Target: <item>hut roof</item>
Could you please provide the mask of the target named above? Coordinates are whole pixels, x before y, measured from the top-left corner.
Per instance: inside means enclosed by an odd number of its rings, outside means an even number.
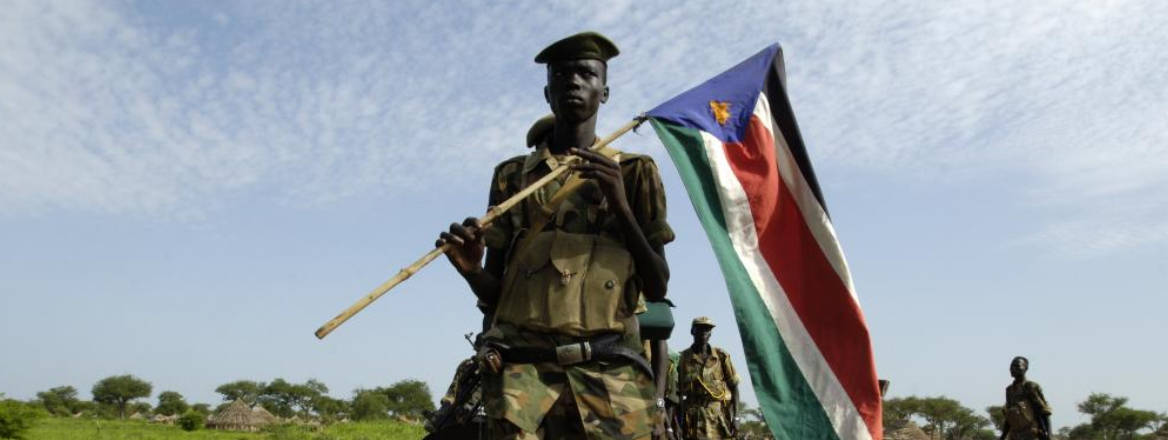
[[[269,413],[258,406],[258,411],[254,410],[241,400],[236,400],[215,414],[208,422],[208,426],[217,429],[254,431],[274,421],[274,417]]]
[[[930,440],[930,437],[919,427],[915,424],[910,422],[902,428],[888,433],[885,437],[886,440]]]
[[[252,412],[254,416],[266,421],[268,423],[274,423],[279,419],[260,405],[257,405],[252,408]]]

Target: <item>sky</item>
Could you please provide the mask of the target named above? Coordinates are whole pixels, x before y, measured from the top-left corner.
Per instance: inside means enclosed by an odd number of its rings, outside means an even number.
[[[1168,3],[1153,0],[928,2],[835,0],[762,2],[498,2],[469,6],[423,1],[371,2],[164,2],[15,0],[0,10],[0,272],[0,393],[24,400],[52,387],[72,384],[83,395],[102,377],[129,373],[152,382],[156,393],[175,389],[194,402],[219,402],[214,387],[235,380],[322,380],[336,397],[409,378],[424,380],[437,395],[445,389],[458,361],[472,354],[462,337],[480,322],[472,293],[441,258],[321,341],[311,335],[317,327],[425,252],[445,225],[483,212],[493,164],[524,153],[526,127],[549,111],[542,95],[545,71],[531,60],[544,45],[578,31],[598,30],[615,40],[623,54],[609,62],[610,101],[601,108],[600,135],[777,41],[784,49],[791,100],[869,324],[879,376],[891,381],[889,396],[949,396],[976,410],[1003,402],[1010,358],[1024,354],[1053,407],[1055,427],[1084,422],[1074,405],[1094,391],[1126,396],[1134,408],[1168,412],[1168,352],[1157,348],[1168,331],[1168,117]],[[650,129],[620,138],[618,148],[655,157],[665,183],[676,241],[666,247],[678,322],[706,314],[719,323],[712,340],[745,365],[724,282],[675,170]],[[683,329],[671,344],[678,350],[690,342]]]

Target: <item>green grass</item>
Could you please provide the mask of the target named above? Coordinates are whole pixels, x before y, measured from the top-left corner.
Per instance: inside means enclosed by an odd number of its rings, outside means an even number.
[[[312,440],[413,440],[422,438],[425,433],[421,427],[390,421],[337,424],[322,428],[313,428],[302,426],[281,426],[259,433],[230,432],[205,429],[187,432],[176,426],[150,424],[143,421],[126,421],[59,418],[43,418],[27,434],[27,440]]]

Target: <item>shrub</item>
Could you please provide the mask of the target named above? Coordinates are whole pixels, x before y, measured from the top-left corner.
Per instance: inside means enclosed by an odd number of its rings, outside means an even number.
[[[9,439],[23,439],[25,433],[35,422],[39,418],[43,417],[47,414],[45,410],[37,405],[30,404],[14,400],[4,400],[0,402],[0,438]]]
[[[204,416],[200,413],[192,410],[185,413],[177,420],[178,425],[185,431],[194,431],[203,428],[205,421]]]

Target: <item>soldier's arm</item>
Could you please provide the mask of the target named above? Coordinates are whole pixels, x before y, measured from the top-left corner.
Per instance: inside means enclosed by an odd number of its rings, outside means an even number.
[[[1051,411],[1040,386],[1036,383],[1031,382],[1030,392],[1031,396],[1033,409],[1037,414],[1036,418],[1046,438],[1049,438],[1051,433],[1050,418]]]
[[[483,229],[479,224],[478,218],[471,217],[464,220],[462,224],[452,223],[448,231],[441,233],[435,245],[442,246],[447,243],[452,244],[445,253],[451,263],[468,284],[476,296],[491,307],[496,303],[499,295],[501,274],[502,270],[498,251],[494,249],[487,249],[484,243]],[[482,265],[484,250],[487,255],[486,268]]]
[[[481,271],[463,276],[474,293],[474,294],[492,309],[497,303],[501,289],[502,274],[504,267],[504,252],[493,248],[487,248],[485,259],[485,263]]]
[[[514,227],[509,216],[498,217],[489,228],[481,228],[477,219],[472,217],[464,220],[462,224],[451,224],[449,230],[441,234],[435,246],[440,246],[449,241],[452,245],[446,254],[451,263],[468,284],[475,295],[491,310],[497,304],[505,262],[506,249],[510,242]],[[518,156],[501,162],[494,170],[488,195],[488,206],[496,206],[511,196],[515,190],[513,180],[514,174],[520,171],[523,156]]]
[[[651,347],[652,351],[651,355],[652,363],[657,389],[655,396],[658,402],[663,401],[666,391],[668,378],[669,358],[667,340],[650,340]]]

